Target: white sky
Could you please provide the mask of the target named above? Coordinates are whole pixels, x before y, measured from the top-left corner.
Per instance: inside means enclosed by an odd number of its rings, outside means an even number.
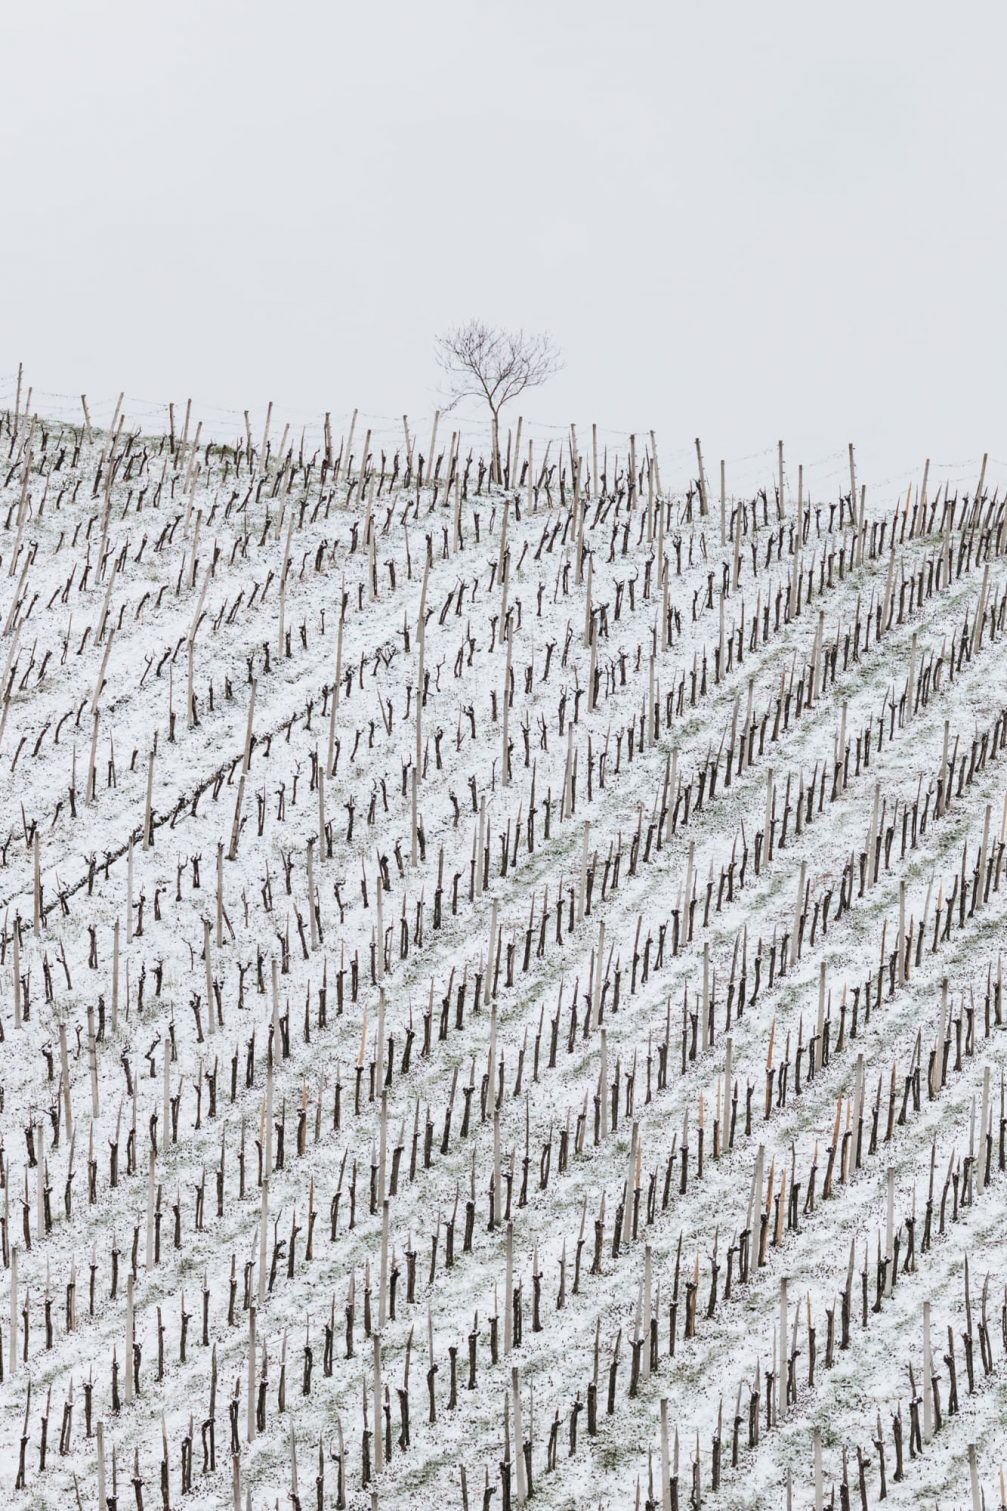
[[[0,40],[1,395],[20,359],[38,393],[88,395],[106,416],[115,395],[261,412],[267,400],[298,421],[331,409],[337,431],[349,411],[424,421],[438,400],[433,334],[468,317],[550,331],[565,351],[566,370],[520,407],[543,426],[596,421],[613,432],[656,430],[664,471],[688,479],[692,438],[702,436],[710,472],[725,455],[731,480],[769,474],[781,435],[792,475],[802,460],[822,490],[843,474],[845,443],[856,441],[866,482],[893,490],[932,456],[939,475],[973,478],[984,448],[994,477],[1007,476],[1003,402],[1005,194],[1004,6],[990,3],[643,3],[417,0],[347,5],[325,0],[171,0],[170,4],[56,0],[6,7]]]

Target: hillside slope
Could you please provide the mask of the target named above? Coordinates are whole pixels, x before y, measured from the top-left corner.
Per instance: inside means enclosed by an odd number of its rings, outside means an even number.
[[[884,512],[849,494],[835,500],[667,498],[645,447],[608,460],[603,478],[573,452],[490,485],[483,462],[446,447],[431,470],[418,455],[354,455],[352,438],[308,457],[7,418],[0,503],[3,1278],[0,1282],[0,1480],[18,1506],[123,1505],[478,1506],[768,1506],[860,1503],[900,1505],[998,1503],[1007,1335],[1003,1001],[1007,514],[984,483],[960,496],[921,487]]]

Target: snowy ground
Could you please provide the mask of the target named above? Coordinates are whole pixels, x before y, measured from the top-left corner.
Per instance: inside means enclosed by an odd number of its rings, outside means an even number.
[[[596,483],[586,454],[575,494],[570,452],[496,487],[445,444],[432,488],[400,454],[313,454],[51,426],[7,415],[2,430],[0,833],[4,1231],[0,1323],[0,1479],[22,1506],[97,1505],[101,1423],[106,1496],[148,1507],[182,1502],[184,1440],[192,1433],[192,1506],[289,1504],[295,1470],[300,1506],[478,1506],[523,1498],[516,1443],[529,1442],[533,1497],[550,1507],[688,1504],[697,1477],[704,1505],[761,1506],[815,1505],[815,1428],[826,1501],[847,1470],[852,1505],[879,1499],[879,1433],[892,1504],[971,1505],[969,1444],[986,1506],[999,1505],[1007,1331],[1000,973],[1003,920],[1005,518],[996,497],[913,488],[896,507],[784,499],[665,498],[645,446],[613,457]],[[911,1376],[923,1396],[926,1303],[942,1422],[920,1411],[922,1451],[910,1454]],[[933,946],[939,910],[963,869],[969,897]],[[136,1400],[126,1396],[129,1275],[139,1362]],[[781,1280],[795,1399],[780,1385]],[[897,1282],[876,1308],[879,1260],[897,1246]],[[955,778],[938,814],[946,729]],[[902,1422],[905,1477],[895,1483],[894,1413]],[[387,1398],[390,1457],[370,1434]],[[789,958],[797,899],[808,905],[796,959]],[[773,854],[763,844],[769,786],[775,793]],[[882,836],[876,880],[865,858],[872,826]],[[204,1468],[203,1426],[212,1417],[216,1468]],[[951,1327],[960,1410],[949,1416]],[[929,1068],[945,1022],[946,1075]],[[256,1406],[248,1428],[251,1311]],[[852,1244],[849,1338],[840,1332]],[[698,1020],[683,1063],[683,1008]],[[662,1408],[670,1475],[662,1502]],[[638,1344],[654,1319],[654,1362]],[[923,1233],[933,1161],[930,1241]]]

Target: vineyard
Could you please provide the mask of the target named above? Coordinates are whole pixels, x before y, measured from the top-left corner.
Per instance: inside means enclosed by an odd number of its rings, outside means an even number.
[[[652,433],[602,446],[590,426],[531,443],[518,425],[483,456],[448,421],[378,442],[358,416],[308,442],[278,425],[209,442],[188,406],[158,435],[127,424],[36,417],[19,396],[0,419],[0,1178],[0,1481],[12,1507],[147,1508],[639,1508],[1003,1507],[1007,1370],[1007,1125],[1002,944],[1007,883],[1007,508],[981,468],[964,488],[920,474],[899,496],[874,498],[851,446],[834,494],[815,498],[779,448],[759,489],[738,497],[698,443],[672,488]]]

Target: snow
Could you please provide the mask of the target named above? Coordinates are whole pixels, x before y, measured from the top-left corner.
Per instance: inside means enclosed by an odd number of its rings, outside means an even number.
[[[982,1007],[1003,944],[1002,864],[987,902],[931,952],[937,886],[949,895],[965,843],[972,867],[990,804],[989,854],[1002,836],[1003,755],[991,755],[939,819],[933,812],[946,720],[960,753],[1006,717],[1001,506],[935,503],[867,508],[864,561],[851,566],[851,510],[815,500],[804,516],[802,609],[750,643],[752,616],[791,584],[797,499],[746,501],[738,588],[731,588],[736,505],[686,498],[655,499],[644,445],[630,509],[623,447],[600,499],[583,457],[585,567],[581,572],[569,453],[492,488],[472,462],[464,492],[446,485],[448,437],[435,489],[375,454],[363,489],[361,459],[237,448],[28,421],[7,416],[0,567],[4,722],[0,743],[5,1268],[1,1291],[0,1477],[24,1506],[97,1505],[97,1438],[84,1435],[84,1383],[104,1432],[106,1493],[128,1504],[137,1453],[146,1506],[159,1504],[163,1420],[172,1506],[182,1499],[182,1440],[193,1420],[192,1506],[230,1506],[235,1480],[255,1508],[289,1503],[293,1435],[301,1506],[315,1505],[319,1442],[324,1454],[324,1506],[335,1505],[340,1427],[348,1506],[458,1505],[481,1505],[486,1471],[500,1507],[505,1404],[513,1434],[514,1380],[541,1505],[624,1507],[660,1484],[660,1402],[680,1449],[679,1504],[687,1504],[698,1436],[704,1504],[761,1507],[814,1503],[812,1429],[821,1429],[826,1497],[847,1452],[854,1505],[859,1445],[875,1503],[879,1414],[892,1504],[969,1504],[969,1443],[990,1506],[1003,1446],[1003,1175],[997,1160],[1003,1041]],[[376,1331],[381,1290],[381,1100],[376,1043],[384,1021],[388,1267],[398,1280],[379,1338],[395,1441],[389,1462],[362,1487],[362,1400],[373,1426],[373,1341],[363,1335],[365,1275]],[[763,1176],[796,1168],[800,1229],[784,1231],[725,1299],[727,1252],[744,1226],[760,1148]],[[920,1252],[932,1150],[938,1201],[949,1159],[976,1149],[986,1067],[993,1152],[990,1183]],[[931,791],[927,828],[901,856],[901,808],[888,865],[837,917],[842,867],[865,847],[877,781],[887,815]],[[921,959],[838,1044],[839,1004],[892,953],[903,881],[906,921],[929,917]],[[866,1130],[881,1078],[879,1146],[825,1200],[821,1190],[836,1110],[862,1083]],[[757,997],[728,1029],[739,1107],[734,1146],[714,1153],[714,1110],[725,1097],[727,984],[745,949],[750,999],[758,940],[766,953]],[[859,1270],[886,1244],[888,1168],[902,1259],[915,1200],[915,1264],[861,1326]],[[922,1303],[929,1300],[943,1422],[910,1462],[908,1365],[923,1379]],[[953,1022],[974,992],[977,1041],[932,1101],[925,1080],[947,977]],[[824,804],[755,871],[771,768],[778,812],[826,764]],[[802,863],[813,902],[833,890],[828,926],[770,986],[767,952],[791,930]],[[765,1401],[785,1276],[799,1396],[767,1431]],[[488,1224],[494,1167],[507,1178],[522,1340],[505,1353],[506,1221]],[[993,1368],[967,1391],[964,1352],[966,1255],[976,1321],[987,1276]],[[246,1268],[256,1315],[256,1379],[267,1359],[266,1426],[247,1442]],[[112,1410],[111,1349],[125,1396],[126,1284],[134,1241],[139,1396]],[[681,1070],[682,1003],[701,1001],[706,946],[716,1032]],[[659,1364],[628,1395],[649,1253]],[[850,1345],[825,1366],[826,1313],[844,1288],[851,1241],[856,1253]],[[418,855],[411,856],[420,608],[428,541]],[[635,1125],[642,1187],[638,1231],[613,1254],[613,1223],[629,1170]],[[892,1062],[900,1097],[920,1034],[921,1104],[884,1140]],[[850,741],[872,724],[870,763],[830,794],[843,707]],[[949,518],[952,578],[911,608],[899,585],[941,559]],[[18,1311],[30,1295],[27,1360],[10,1367],[11,1246],[17,1244]],[[844,664],[844,632],[882,603],[894,582],[892,621]],[[267,1095],[284,1140],[271,1139],[264,1274],[258,1150]],[[816,662],[814,695],[771,740],[781,676],[795,688]],[[829,1064],[806,1077],[823,963],[830,1030]],[[46,1233],[24,1129],[42,1126],[52,1223]],[[618,1126],[594,1135],[602,1054],[611,1080],[619,1066]],[[698,904],[691,944],[671,946],[691,849]],[[70,1148],[60,1088],[60,1026],[65,1026],[74,1142],[71,1216],[63,1209]],[[159,1262],[146,1264],[152,1118],[161,1209]],[[777,1071],[790,1041],[787,1103],[763,1116],[770,1031]],[[692,801],[669,837],[660,816],[672,762]],[[733,778],[696,806],[699,769],[732,747]],[[951,677],[950,647],[983,598],[985,633]],[[177,1141],[164,1142],[164,1053],[173,1030]],[[379,902],[389,950],[380,988],[370,970],[382,856],[389,876]],[[569,1415],[593,1377],[599,1339],[597,1436],[581,1410],[571,1455]],[[204,1474],[200,1429],[208,1414],[212,1353],[216,1356],[215,1469]],[[341,595],[345,604],[334,772],[327,762]],[[510,781],[504,771],[505,614],[511,613]],[[482,821],[489,853],[487,886],[470,899],[473,848]],[[17,1026],[12,955],[15,920],[30,1014]],[[948,1418],[947,1326],[955,1328],[960,1413]],[[598,624],[599,695],[591,707],[587,585]],[[399,1448],[399,1396],[410,1338],[410,1446]],[[684,1288],[699,1257],[696,1337],[684,1338]],[[502,957],[492,1008],[486,1002],[485,965],[495,919]],[[891,1414],[902,1404],[906,1478],[895,1485]],[[585,1022],[602,924],[608,987]],[[87,1013],[105,1027],[96,1049],[97,1115],[92,1115]],[[749,702],[766,747],[737,763]],[[902,699],[911,667],[931,677],[910,722]],[[723,1403],[723,1483],[711,1490],[711,1443]],[[669,1300],[682,1244],[675,1358],[668,1358]],[[760,1370],[760,1440],[748,1449],[748,1396]],[[497,1120],[481,1092],[490,1063],[504,1076]],[[209,1034],[204,933],[222,1021]],[[14,1492],[29,1379],[26,1488]],[[436,1424],[428,1423],[428,1326],[436,1362]],[[154,745],[152,848],[143,845],[149,760]],[[662,645],[661,544],[674,631]],[[808,1385],[806,1306],[818,1335],[814,1387]],[[588,910],[578,901],[585,856],[598,858]],[[607,1415],[608,1366],[621,1332],[614,1415]],[[802,1211],[815,1143],[819,1149],[815,1211]],[[354,1357],[345,1357],[345,1306],[354,1284]],[[51,1387],[46,1468],[39,1470],[40,1419]],[[706,690],[691,704],[691,669],[706,653]],[[732,666],[716,677],[721,607]],[[823,647],[839,643],[835,677],[822,689]],[[331,1376],[323,1373],[324,1326],[335,1309]],[[600,1273],[591,1273],[601,1199],[606,1209]],[[76,1327],[66,1330],[66,1288],[76,1265]],[[731,1433],[741,1385],[741,1450],[731,1468]],[[35,932],[34,836],[38,838],[42,912]],[[686,1193],[678,1185],[686,1116],[690,1159]],[[684,699],[667,723],[664,699],[685,677]],[[532,1327],[533,1275],[541,1275],[541,1331]],[[448,1408],[450,1349],[457,1349],[457,1405]],[[70,1451],[57,1451],[72,1381]],[[547,1471],[549,1427],[559,1413],[558,1458]],[[301,1391],[307,1337],[314,1353],[310,1396]],[[156,1380],[158,1308],[164,1329],[164,1379]],[[602,872],[622,837],[618,887]],[[716,1233],[719,1299],[707,1316]],[[237,1391],[238,1471],[227,1409]],[[462,1245],[469,1197],[475,1201],[471,1253]],[[497,565],[506,514],[507,598]],[[96,710],[95,799],[86,794]],[[477,1313],[477,1386],[466,1388]],[[799,1029],[805,1049],[798,1097],[793,1064]],[[88,1146],[93,1137],[97,1189],[88,1201]],[[311,932],[308,847],[320,938]],[[121,1116],[116,1187],[108,1152]],[[555,1068],[549,1066],[552,1020],[560,1004]],[[667,1085],[657,1064],[670,1020]],[[650,654],[659,727],[651,738]],[[196,723],[186,706],[190,646]],[[572,813],[562,793],[576,755]],[[270,1279],[275,1234],[288,1245]],[[695,1164],[702,1097],[703,1177]],[[433,913],[442,853],[441,928]],[[241,787],[250,707],[254,738]],[[535,849],[526,825],[534,782]],[[223,1216],[215,1182],[224,1148]],[[232,1256],[238,1296],[228,1325]],[[135,1115],[135,1171],[125,1148]]]

